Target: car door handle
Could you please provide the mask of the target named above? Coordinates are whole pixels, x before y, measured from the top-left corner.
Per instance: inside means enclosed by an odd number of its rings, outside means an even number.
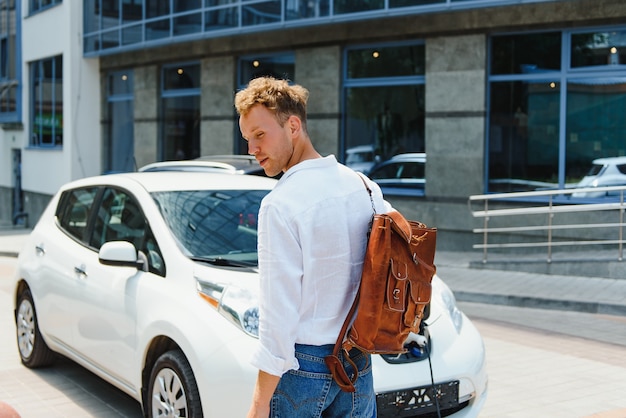
[[[44,244],[42,243],[40,244],[35,246],[35,250],[38,256],[45,255],[46,250],[45,252]]]
[[[84,264],[79,265],[81,266],[75,266],[74,268],[74,272],[82,278],[86,278],[87,276],[86,268]]]

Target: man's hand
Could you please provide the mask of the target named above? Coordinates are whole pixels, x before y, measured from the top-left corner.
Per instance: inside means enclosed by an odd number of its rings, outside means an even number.
[[[268,418],[270,411],[270,401],[279,382],[280,378],[279,376],[272,375],[262,371],[259,371],[251,406],[246,418]]]

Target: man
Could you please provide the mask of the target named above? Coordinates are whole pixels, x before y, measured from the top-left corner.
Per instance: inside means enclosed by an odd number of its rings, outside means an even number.
[[[350,355],[360,369],[355,393],[343,392],[333,380],[323,358],[330,354],[357,291],[367,240],[367,229],[373,213],[371,201],[360,176],[337,161],[333,155],[323,157],[315,150],[307,131],[307,90],[301,86],[267,77],[251,80],[247,87],[236,94],[235,101],[241,132],[248,145],[249,154],[254,155],[269,177],[284,173],[274,189],[263,200],[259,213],[258,236],[259,266],[261,288],[260,303],[259,347],[252,357],[252,364],[260,369],[248,417],[353,417],[368,418],[376,416],[370,357],[356,350]],[[365,178],[373,192],[375,207],[380,211],[387,211],[391,208],[383,199],[380,187]]]

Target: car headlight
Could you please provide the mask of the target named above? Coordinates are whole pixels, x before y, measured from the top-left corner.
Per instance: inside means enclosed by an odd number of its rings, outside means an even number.
[[[196,277],[197,289],[201,297],[214,307],[222,315],[236,326],[246,333],[254,337],[258,338],[259,317],[258,310],[258,293],[250,289],[228,284],[220,284],[201,280]]]
[[[440,295],[443,303],[449,313],[454,326],[458,334],[460,332],[463,322],[463,315],[457,306],[456,302],[456,298],[450,288],[445,284],[441,289]]]

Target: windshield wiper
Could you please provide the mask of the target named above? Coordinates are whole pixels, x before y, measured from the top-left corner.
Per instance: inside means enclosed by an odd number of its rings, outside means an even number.
[[[227,258],[219,257],[212,257],[194,256],[189,258],[194,261],[203,262],[218,266],[239,267],[256,267],[258,263],[252,262],[239,260],[235,260]]]

